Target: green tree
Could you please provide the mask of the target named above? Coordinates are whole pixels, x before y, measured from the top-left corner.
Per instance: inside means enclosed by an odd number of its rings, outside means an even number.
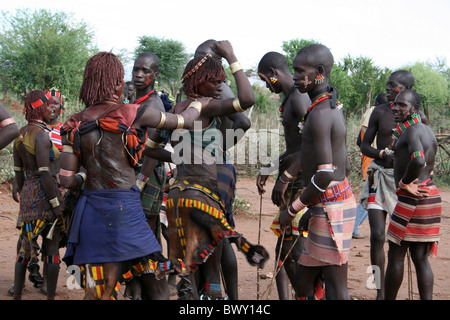
[[[385,92],[387,78],[391,72],[389,69],[382,69],[379,67],[374,65],[372,59],[362,56],[354,58],[348,55],[342,59],[342,63],[338,63],[343,72],[347,72],[350,80],[350,87],[346,87],[347,92],[343,92],[342,88],[340,88],[341,83],[333,83],[345,96],[347,106],[344,105],[346,112],[354,112],[358,110],[363,110],[371,104],[375,96],[381,92]]]
[[[292,63],[295,56],[301,49],[309,45],[314,44],[319,44],[321,43],[313,39],[290,39],[292,40],[284,41],[282,43],[282,49],[285,54],[290,71],[293,72]]]
[[[172,95],[176,96],[178,90],[181,86],[181,77],[189,58],[184,45],[181,41],[173,40],[147,36],[143,36],[138,39],[139,44],[135,51],[135,58],[142,52],[149,51],[157,55],[160,61],[159,70],[159,79],[160,85],[167,87]]]
[[[420,62],[418,62],[410,66],[403,67],[402,69],[409,70],[414,76],[415,82],[413,88],[416,92],[420,94],[425,113],[428,117],[430,113],[429,107],[439,107],[449,102],[448,101],[449,87],[446,78],[439,72],[435,70],[431,64]]]
[[[35,89],[49,89],[53,87],[60,89],[66,98],[73,99],[77,97],[81,86],[84,68],[87,61],[97,50],[92,43],[94,35],[86,23],[75,21],[72,14],[61,12],[53,12],[43,9],[32,11],[28,9],[21,9],[16,11],[14,15],[8,12],[1,11],[0,51],[0,78],[3,88],[3,92],[10,92],[15,94],[19,97],[24,97],[28,91]]]

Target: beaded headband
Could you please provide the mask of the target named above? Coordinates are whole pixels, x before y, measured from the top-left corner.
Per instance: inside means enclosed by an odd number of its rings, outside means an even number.
[[[188,78],[199,69],[199,68],[208,58],[212,58],[212,55],[209,53],[205,55],[205,57],[200,60],[188,73],[183,76],[183,80],[186,80]]]
[[[52,96],[57,97],[60,101],[61,105],[61,109],[63,109],[62,103],[63,99],[61,92],[53,90],[47,90],[47,91],[44,97],[34,102],[33,102],[27,106],[30,110],[32,110],[41,106],[49,100]]]

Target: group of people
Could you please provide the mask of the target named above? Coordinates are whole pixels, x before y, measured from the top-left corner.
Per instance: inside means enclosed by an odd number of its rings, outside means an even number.
[[[54,300],[60,261],[79,267],[86,299],[116,299],[119,285],[126,284],[125,294],[132,299],[170,299],[170,288],[175,285],[179,299],[220,299],[224,290],[229,299],[238,300],[238,266],[232,243],[245,256],[249,264],[262,269],[270,254],[262,245],[250,243],[236,228],[233,213],[236,179],[236,171],[226,151],[239,141],[252,124],[243,111],[255,105],[255,95],[229,41],[208,40],[200,45],[186,67],[182,77],[184,98],[172,105],[162,98],[155,85],[159,70],[159,58],[151,52],[141,53],[134,62],[131,82],[125,84],[123,65],[112,52],[100,52],[87,61],[79,97],[87,108],[55,126],[62,107],[62,94],[54,90],[33,90],[26,97],[24,110],[28,124],[20,130],[3,107],[0,111],[0,144],[2,148],[14,140],[15,185],[20,196],[20,209],[17,227],[20,231],[12,292],[14,300],[21,298],[27,268],[42,252],[47,298]],[[261,197],[269,174],[279,170],[271,198],[279,210],[271,226],[278,239],[276,247],[277,264],[276,283],[280,299],[289,299],[289,281],[299,299],[349,299],[347,269],[357,205],[347,177],[350,168],[346,148],[346,125],[336,89],[328,82],[335,58],[325,45],[312,44],[299,51],[293,61],[294,74],[290,73],[285,56],[275,52],[264,54],[258,66],[258,75],[270,91],[284,96],[279,110],[287,149],[280,157],[261,169],[256,182]],[[439,193],[431,180],[437,143],[420,110],[420,97],[411,88],[409,72],[399,70],[390,76],[387,87],[388,102],[374,107],[360,144],[362,154],[374,159],[368,169],[360,203],[368,210],[371,233],[371,262],[381,269],[378,299],[395,299],[402,279],[404,254],[409,249],[416,266],[421,299],[432,298],[433,276],[426,257],[429,252],[436,254],[441,208]],[[226,84],[222,59],[226,60],[236,83],[236,96]],[[388,266],[384,273],[384,243],[386,214],[392,215],[387,233],[389,243]],[[168,242],[168,258],[162,254],[161,234]],[[59,249],[66,246],[64,257],[60,260]],[[163,203],[165,208],[165,222],[160,213]],[[42,249],[37,243],[38,235],[42,235]]]

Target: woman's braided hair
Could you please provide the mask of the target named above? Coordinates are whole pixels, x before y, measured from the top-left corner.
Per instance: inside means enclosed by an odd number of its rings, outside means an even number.
[[[212,55],[207,55],[203,57],[201,56],[192,59],[188,63],[183,74],[183,85],[182,89],[188,97],[198,98],[198,88],[202,83],[219,79],[220,80],[224,80],[226,76],[225,71],[220,61],[215,59],[210,56]]]
[[[79,97],[81,99],[87,108],[97,102],[104,101],[111,99],[116,92],[118,86],[120,85],[124,78],[124,68],[117,56],[110,52],[100,52],[89,59],[86,65],[82,84]]]
[[[26,97],[24,105],[24,112],[26,120],[29,121],[35,119],[37,119],[45,113],[46,109],[50,102],[50,100],[48,100],[44,99],[45,95],[46,95],[47,91],[41,90],[32,90],[34,91],[30,91]],[[43,104],[35,108],[31,107],[31,104],[36,102],[36,101],[41,99],[44,103]]]

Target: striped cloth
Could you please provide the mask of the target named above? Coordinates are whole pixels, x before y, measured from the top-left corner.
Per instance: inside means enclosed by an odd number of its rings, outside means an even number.
[[[401,241],[420,242],[430,242],[429,253],[432,257],[437,257],[437,246],[440,236],[440,227],[442,208],[441,198],[438,190],[432,181],[429,179],[423,182],[429,189],[428,197],[420,199],[401,189],[397,189],[398,202],[391,217],[387,233],[388,240],[399,245]]]
[[[354,223],[356,215],[356,203],[351,188],[346,179],[340,183],[327,188],[324,193],[321,194],[319,203],[311,207],[311,216],[308,227],[308,236],[305,242],[305,246],[299,261],[300,265],[309,266],[344,265],[348,260]]]
[[[231,164],[226,163],[216,164],[217,172],[217,181],[218,191],[221,198],[224,204],[225,208],[225,212],[226,218],[229,224],[233,227],[235,226],[234,218],[233,213],[233,207],[235,196],[236,181],[237,177],[235,167]]]
[[[63,122],[59,121],[58,122],[58,123],[53,125],[51,124],[48,125],[52,128],[52,130],[49,134],[50,139],[60,152],[62,152],[62,146],[61,135],[60,131],[63,124]]]

